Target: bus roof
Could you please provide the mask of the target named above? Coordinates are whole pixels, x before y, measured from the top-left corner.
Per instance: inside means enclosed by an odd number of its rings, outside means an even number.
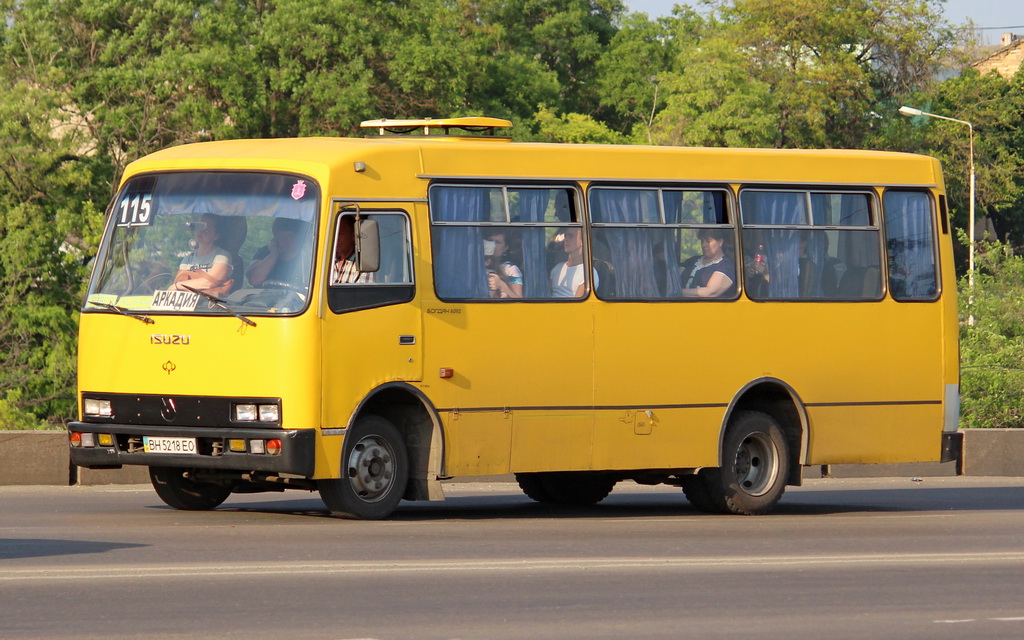
[[[364,179],[391,190],[390,196],[405,197],[398,185],[410,179],[488,179],[670,181],[735,183],[942,186],[941,169],[937,160],[926,156],[895,152],[829,149],[817,150],[670,147],[660,146],[538,143],[517,143],[501,137],[463,137],[431,136],[421,137],[376,137],[366,138],[338,138],[320,137],[223,141],[188,144],[161,150],[129,164],[125,177],[143,172],[167,170],[262,170],[304,173],[327,183],[343,177],[355,188],[345,195],[358,195],[360,184],[371,186]],[[353,170],[356,164],[370,168],[365,171]]]

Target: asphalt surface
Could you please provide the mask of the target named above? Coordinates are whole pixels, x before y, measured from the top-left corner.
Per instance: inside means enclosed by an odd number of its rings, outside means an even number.
[[[446,503],[404,503],[391,521],[365,522],[331,519],[316,494],[297,492],[234,496],[213,512],[178,512],[164,506],[149,487],[0,487],[0,638],[287,638],[291,639],[404,638],[738,638],[1008,638],[1024,636],[1024,478],[817,479],[789,490],[774,514],[756,517],[704,515],[691,509],[677,489],[621,484],[603,504],[580,510],[535,505],[511,483],[448,484]]]

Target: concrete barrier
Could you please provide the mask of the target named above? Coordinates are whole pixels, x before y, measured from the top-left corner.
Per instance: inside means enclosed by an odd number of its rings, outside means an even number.
[[[67,434],[63,432],[41,431],[0,431],[0,485],[67,485],[73,483],[73,469],[71,468]]]
[[[71,465],[67,431],[0,431],[0,485],[77,485],[134,484],[149,483],[148,467],[127,466],[117,470],[90,470]]]
[[[963,452],[963,475],[980,476],[1024,476],[1024,429],[965,429],[964,433]]]
[[[0,485],[62,485],[149,484],[147,467],[127,466],[118,470],[92,470],[71,466],[66,431],[0,431]],[[1024,429],[964,429],[963,456],[960,468],[962,475],[979,476],[1024,476]],[[921,477],[954,476],[958,473],[957,463],[922,463],[809,466],[803,469],[803,478],[837,477],[842,478],[885,477]]]

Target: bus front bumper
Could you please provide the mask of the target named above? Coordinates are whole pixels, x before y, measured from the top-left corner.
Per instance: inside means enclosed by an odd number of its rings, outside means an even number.
[[[315,464],[316,429],[297,429],[293,430],[150,426],[72,422],[67,426],[71,439],[71,462],[78,466],[95,469],[108,469],[131,465],[286,473],[308,478],[313,476]],[[157,452],[156,444],[162,444],[165,450],[179,448],[182,452]],[[274,454],[277,444],[271,441],[279,442],[281,452]]]

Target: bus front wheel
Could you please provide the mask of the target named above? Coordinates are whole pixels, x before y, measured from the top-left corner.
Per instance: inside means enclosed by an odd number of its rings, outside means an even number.
[[[735,415],[727,431],[722,453],[722,467],[702,470],[699,476],[706,484],[707,494],[720,512],[747,515],[757,515],[769,512],[781,498],[785,488],[789,465],[789,454],[784,434],[773,417],[761,411],[741,411]]]
[[[405,491],[408,480],[408,457],[404,441],[398,430],[387,420],[378,416],[365,416],[357,421],[346,438],[342,459],[341,478],[318,481],[319,492],[323,501],[333,515],[352,519],[383,519],[390,515],[398,505]]]
[[[179,510],[210,510],[224,502],[231,493],[231,487],[217,484],[197,482],[187,476],[188,470],[179,468],[161,467],[150,467],[149,471],[152,484],[157,494],[167,505]]]

